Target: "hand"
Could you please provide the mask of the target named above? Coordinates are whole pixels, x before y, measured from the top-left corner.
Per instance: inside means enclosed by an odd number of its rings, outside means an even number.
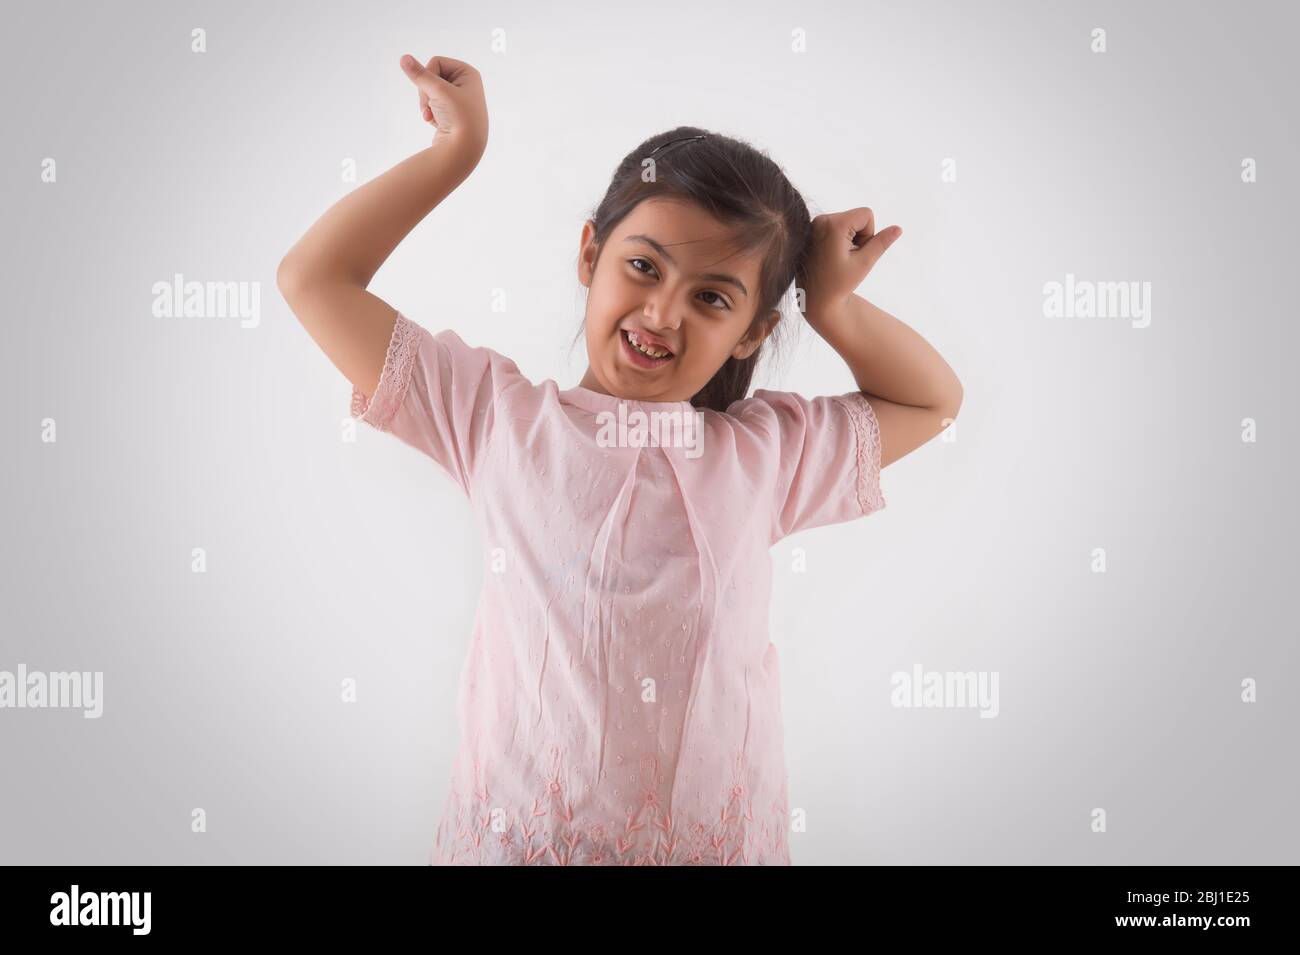
[[[421,113],[424,120],[434,125],[437,131],[435,141],[446,139],[464,143],[466,148],[477,149],[480,155],[487,142],[488,118],[481,76],[475,68],[464,62],[445,56],[433,56],[425,66],[407,54],[400,61],[403,71],[418,88]]]
[[[805,275],[805,318],[815,326],[820,319],[841,309],[884,253],[902,233],[901,228],[895,225],[875,233],[874,212],[869,208],[858,208],[838,213],[817,215],[812,221],[812,243]]]

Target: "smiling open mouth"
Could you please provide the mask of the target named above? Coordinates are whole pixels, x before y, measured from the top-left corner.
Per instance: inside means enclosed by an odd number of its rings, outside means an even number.
[[[653,348],[642,343],[638,340],[635,334],[625,329],[620,329],[620,335],[625,353],[633,364],[643,368],[652,368],[661,366],[672,360],[676,356],[664,349]]]

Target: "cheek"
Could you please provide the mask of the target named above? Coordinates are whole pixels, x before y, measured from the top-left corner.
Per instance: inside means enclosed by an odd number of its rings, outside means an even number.
[[[720,365],[725,359],[730,348],[731,339],[728,330],[720,323],[702,324],[691,330],[690,343],[692,349],[702,361]]]
[[[587,310],[589,325],[594,325],[596,330],[607,336],[613,334],[624,317],[634,309],[634,301],[614,282],[604,282],[592,288],[588,293]]]

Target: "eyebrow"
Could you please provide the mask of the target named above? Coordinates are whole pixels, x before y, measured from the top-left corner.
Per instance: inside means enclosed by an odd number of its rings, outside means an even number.
[[[638,234],[625,237],[625,241],[641,241],[649,245],[665,258],[668,262],[676,265],[675,261],[665,247],[654,239],[646,235]],[[742,282],[733,276],[722,273],[703,273],[697,277],[709,281],[729,283],[738,287],[743,295],[748,296],[748,291]]]

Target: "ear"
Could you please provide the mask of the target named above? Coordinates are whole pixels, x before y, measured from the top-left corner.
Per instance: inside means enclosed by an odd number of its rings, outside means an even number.
[[[593,220],[587,220],[583,226],[580,238],[580,249],[578,263],[578,279],[583,286],[590,288],[594,272],[597,249],[592,240],[594,235],[595,228]]]
[[[773,309],[765,320],[755,323],[750,333],[740,340],[731,353],[732,357],[742,360],[750,357],[773,330],[780,318],[780,312]]]

